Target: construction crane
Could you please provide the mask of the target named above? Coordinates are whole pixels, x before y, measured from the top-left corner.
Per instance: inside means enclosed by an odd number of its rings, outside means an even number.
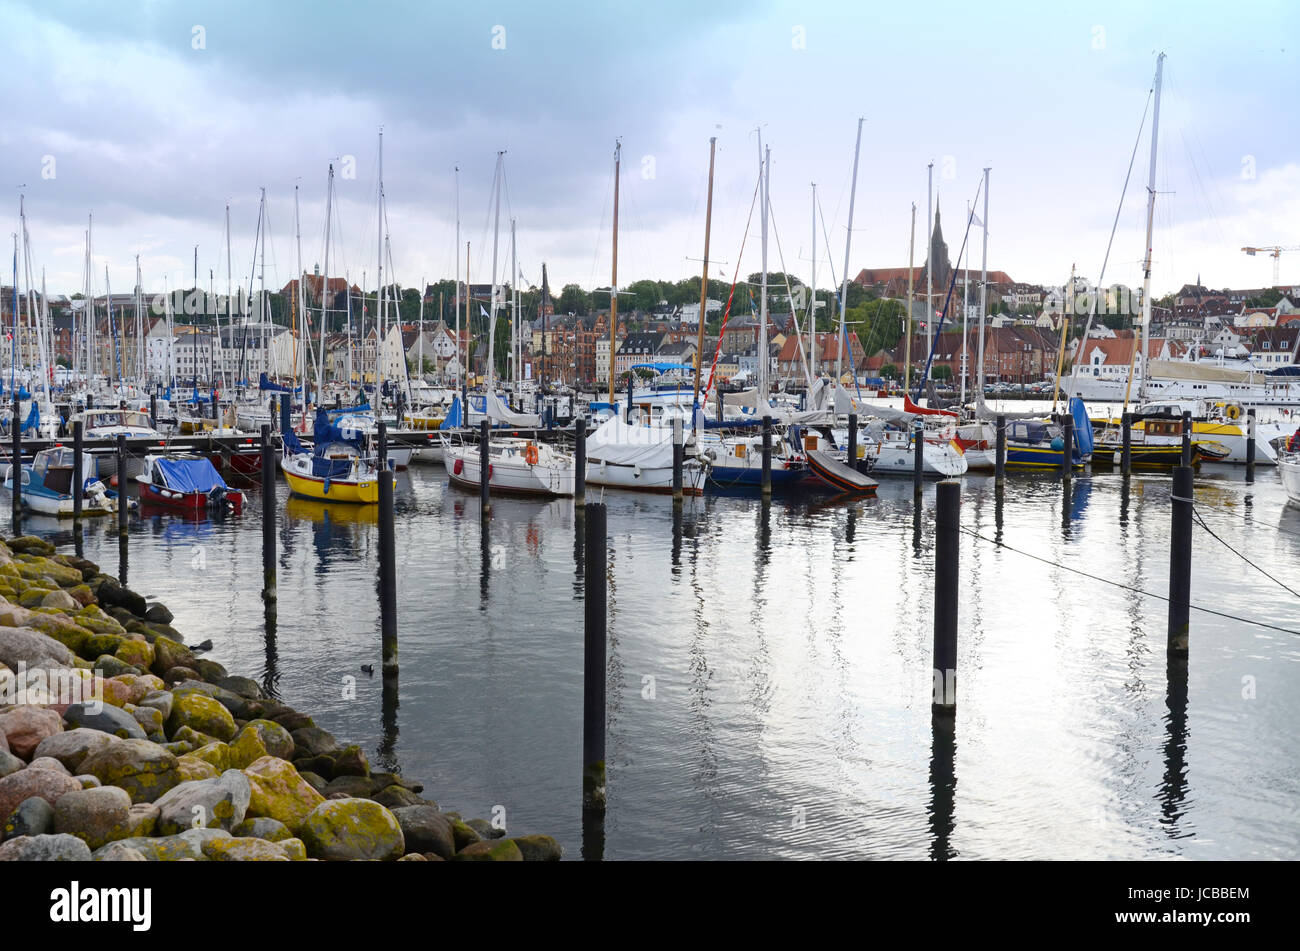
[[[1293,246],[1289,247],[1270,246],[1268,247],[1243,247],[1241,250],[1251,257],[1259,253],[1265,253],[1273,258],[1273,286],[1279,285],[1280,259],[1281,252],[1300,251],[1300,247]]]

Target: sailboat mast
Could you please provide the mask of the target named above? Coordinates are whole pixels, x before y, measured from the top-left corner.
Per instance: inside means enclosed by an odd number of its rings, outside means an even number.
[[[501,178],[504,150],[498,153],[494,187],[494,200],[495,204],[492,267],[491,275],[492,279],[489,325],[489,351],[487,357],[488,371],[487,391],[489,398],[494,389],[495,377],[495,334],[498,300],[497,268],[498,264],[499,225]]]
[[[814,378],[816,330],[816,298],[817,292],[816,275],[817,253],[817,213],[816,182],[811,184],[812,194],[812,239],[810,301],[806,317],[808,324],[808,346],[805,352],[806,380],[810,387]]]
[[[987,311],[987,264],[989,208],[989,167],[984,167],[984,188],[983,241],[980,298],[979,338],[977,359],[978,365],[976,381],[977,391],[977,403],[982,402],[984,385],[985,361],[985,322]]]
[[[912,330],[912,319],[914,311],[914,248],[916,209],[916,205],[913,201],[911,208],[911,222],[909,242],[909,251],[907,311],[904,321],[905,353],[904,362],[904,392],[910,392],[910,374]]]
[[[228,201],[225,210],[227,274],[227,326],[234,332],[232,289],[231,231],[230,226],[230,209]],[[217,322],[218,342],[218,351],[221,356],[222,366],[221,379],[223,386],[227,385],[227,380],[225,374],[225,366],[224,345],[221,339],[219,318]],[[137,276],[137,285],[140,280]]]
[[[697,347],[694,361],[696,370],[695,377],[692,424],[694,429],[695,417],[699,411],[701,392],[702,363],[703,359],[705,335],[705,324],[707,308],[709,255],[711,231],[711,217],[716,147],[716,137],[710,137],[710,155],[706,210],[704,252],[702,268],[700,306],[697,322]]]
[[[510,355],[512,380],[514,392],[518,396],[520,383],[519,360],[520,354],[519,335],[518,274],[516,239],[516,220],[511,218],[511,294],[512,300],[511,327],[511,351]]]
[[[467,339],[465,350],[464,367],[464,373],[460,373],[460,378],[462,398],[462,421],[468,426],[467,388],[468,383],[466,378],[468,374],[470,361],[469,340],[472,340],[470,304],[470,242],[466,242],[465,297],[465,332]],[[457,353],[459,373],[460,353],[460,330],[458,325]]]
[[[864,119],[860,117],[858,121],[848,217],[848,226],[846,238],[845,261],[842,283],[840,306],[839,339],[837,345],[837,360],[836,383],[838,388],[842,375],[843,353],[847,340],[845,328],[845,319],[849,278],[849,264],[860,151],[861,133]]]
[[[960,260],[958,266],[962,269],[963,283],[962,338],[962,351],[960,390],[959,403],[964,406],[966,398],[966,384],[969,367],[968,324],[969,300],[969,249],[966,245],[964,266]],[[969,200],[967,206],[967,222],[971,220],[971,208]]]
[[[609,402],[613,407],[616,382],[615,370],[616,360],[617,306],[618,289],[617,284],[618,242],[619,185],[621,157],[621,141],[616,140],[614,187],[612,258],[610,340],[609,393]],[[631,388],[629,384],[629,402],[630,400]]]
[[[932,352],[931,328],[934,313],[933,288],[933,239],[934,231],[933,208],[933,162],[929,162],[928,166],[927,179],[927,232],[926,237],[927,243],[926,266],[926,333],[927,353]]]
[[[324,265],[321,292],[321,320],[317,335],[317,347],[314,355],[316,386],[321,387],[324,382],[324,361],[325,345],[324,341],[328,324],[328,305],[331,299],[329,288],[330,274],[330,250],[332,215],[332,200],[334,184],[334,171],[331,162],[328,169]]]
[[[759,330],[757,349],[759,376],[759,398],[766,411],[767,389],[768,384],[767,377],[768,268],[768,244],[770,147],[763,151],[760,143],[760,154],[762,185],[761,244],[761,272]]]
[[[307,410],[306,352],[307,339],[305,329],[307,322],[307,316],[305,308],[304,273],[302,265],[299,190],[299,186],[295,185],[294,198],[296,264],[297,275],[295,300],[297,315],[296,325],[293,329],[295,336],[295,362],[294,377],[298,377],[301,370],[302,389],[301,394],[302,420],[305,427]]]
[[[383,240],[384,220],[383,209],[384,199],[382,169],[382,155],[383,133],[381,128],[379,135],[378,158],[377,245],[377,280],[375,321],[377,338],[376,342],[374,370],[373,376],[376,411],[382,411],[381,373],[383,338],[382,332],[384,299],[383,282]],[[366,339],[362,336],[363,353]]]
[[[1138,398],[1140,404],[1144,402],[1148,376],[1147,367],[1147,341],[1152,313],[1150,291],[1152,267],[1154,206],[1156,197],[1155,184],[1162,77],[1164,53],[1158,54],[1154,86],[1154,98],[1149,171],[1146,228],[1146,251],[1144,263],[1143,306],[1141,333],[1141,354],[1139,391]],[[1127,410],[1127,392],[1124,409]]]
[[[453,255],[455,274],[455,302],[454,306],[455,326],[455,358],[457,370],[458,384],[461,379],[460,336],[460,310],[461,290],[459,261],[460,227],[459,165],[455,169],[455,200],[456,238],[453,247]]]
[[[136,273],[134,293],[136,346],[135,351],[135,368],[134,377],[137,382],[142,382],[145,378],[145,344],[141,271],[139,261],[139,255],[135,255]]]

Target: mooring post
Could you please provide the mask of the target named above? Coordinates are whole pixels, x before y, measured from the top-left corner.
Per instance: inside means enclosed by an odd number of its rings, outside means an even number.
[[[583,772],[583,803],[585,808],[604,809],[606,798],[605,730],[606,722],[606,649],[607,597],[606,508],[603,503],[594,503],[586,507],[584,593]]]
[[[276,556],[275,473],[275,463],[273,455],[270,431],[270,424],[262,424],[260,429],[262,501],[262,522],[264,585],[262,594],[265,601],[274,601],[276,597],[276,579],[275,560]]]
[[[17,528],[21,520],[22,474],[23,474],[22,463],[21,408],[16,389],[12,393],[13,407],[12,430],[12,479],[13,483],[12,498],[12,511],[15,534],[19,534]]]
[[[955,480],[943,480],[936,486],[935,563],[932,712],[954,712],[956,703],[957,640],[959,584],[960,497],[961,483]]]
[[[772,419],[770,415],[765,415],[762,420],[762,495],[766,497],[771,495],[772,487],[771,475],[772,465]]]
[[[279,410],[280,429],[281,433],[289,433],[292,429],[292,405],[287,394],[282,394],[277,397]]]
[[[490,424],[486,418],[480,422],[480,443],[479,447],[480,463],[480,504],[481,517],[486,519],[490,513],[490,473],[491,469],[489,451],[489,436]]]
[[[673,459],[672,492],[674,501],[680,503],[683,498],[684,432],[682,418],[674,418],[673,423]]]
[[[1193,425],[1192,426],[1191,411],[1184,411],[1182,415],[1182,434],[1181,465],[1189,468],[1192,464],[1191,440]]]
[[[913,468],[914,498],[918,503],[922,495],[924,458],[924,423],[919,417],[914,421],[913,436],[913,451],[914,455]]]
[[[1246,483],[1253,483],[1255,478],[1256,442],[1256,426],[1257,420],[1255,407],[1247,409],[1247,419],[1246,434],[1247,438],[1246,453]]]
[[[378,424],[379,494],[379,573],[382,655],[383,672],[388,675],[397,673],[398,665],[396,578],[394,524],[394,474],[387,465],[387,424],[381,420]]]
[[[997,415],[996,420],[995,451],[995,485],[1000,486],[1005,483],[1006,443],[1006,420],[1005,415]]]
[[[83,432],[83,420],[74,420],[73,425],[73,443],[74,471],[71,488],[73,495],[73,506],[74,532],[81,532],[81,527],[80,521],[82,517],[84,486],[85,480],[82,473],[84,461]]]
[[[1121,470],[1122,475],[1127,478],[1131,472],[1131,457],[1133,414],[1124,412],[1121,419],[1122,433]]]
[[[858,420],[856,413],[848,413],[848,432],[846,461],[848,466],[857,472],[858,464],[857,452],[858,428],[857,424]]]
[[[157,427],[157,397],[156,392],[150,394],[150,427],[156,429]]]
[[[1072,414],[1063,414],[1061,418],[1062,424],[1062,449],[1061,476],[1063,480],[1071,479],[1073,471],[1074,422]]]
[[[586,441],[586,419],[580,412],[574,419],[575,445],[575,507],[581,510],[585,505]]]
[[[128,532],[128,503],[127,490],[128,484],[125,439],[125,434],[118,433],[116,439],[117,483],[118,507],[118,521],[119,537],[126,539]]]
[[[1188,654],[1190,605],[1193,513],[1193,469],[1189,466],[1179,466],[1173,470],[1172,517],[1170,541],[1170,570],[1168,624],[1168,653],[1172,655],[1184,655]]]

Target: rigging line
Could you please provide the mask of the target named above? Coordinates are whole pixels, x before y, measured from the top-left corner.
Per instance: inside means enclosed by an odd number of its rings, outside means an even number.
[[[794,330],[801,367],[804,371],[806,384],[811,385],[812,381],[803,343],[803,334],[799,326],[798,315],[795,307],[789,272],[786,267],[774,215],[769,202],[768,213],[770,218],[785,286],[790,307],[789,314],[794,323]],[[766,359],[765,355],[760,355],[760,359]]]
[[[1108,585],[1167,602],[1171,599],[1167,595],[1162,595],[1096,575],[1011,546],[1003,542],[983,536],[974,530],[966,528],[959,528],[962,533],[1040,562],[1087,578]],[[1300,636],[1300,631],[1282,627],[1265,622],[1238,616],[1189,603],[1189,608],[1225,619],[1254,625],[1283,633]]]
[[[1213,538],[1252,567],[1294,596],[1300,599],[1300,593],[1289,586],[1252,561],[1212,530],[1205,522],[1198,510],[1193,499],[1188,499],[1175,496],[1170,496],[1173,501],[1190,502],[1193,507],[1193,515],[1197,523]]]
[[[1098,296],[1104,284],[1104,278],[1112,249],[1118,224],[1120,220],[1135,161],[1153,96],[1153,89],[1149,92],[1128,167],[1118,207],[1116,212],[1098,280],[1091,303],[1080,346],[1086,346],[1092,323],[1096,313]],[[1071,374],[1072,381],[1076,379],[1082,361],[1075,359]]]
[[[757,204],[758,197],[762,182],[761,178],[757,181],[742,239],[740,250],[733,274],[733,281],[719,331],[717,344],[710,371],[708,386],[701,390],[701,399],[706,401],[708,394],[712,391],[717,363],[720,355],[726,327],[734,299],[735,289],[745,244],[747,242],[754,209]],[[700,322],[705,322],[705,313],[698,316]],[[698,404],[693,407],[693,415],[699,408]],[[720,413],[719,422],[723,421]]]

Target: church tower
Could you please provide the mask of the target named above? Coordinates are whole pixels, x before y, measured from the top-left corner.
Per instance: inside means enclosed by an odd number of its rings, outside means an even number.
[[[936,202],[934,225],[925,267],[930,267],[933,261],[933,286],[936,296],[940,298],[945,295],[952,276],[952,268],[949,258],[948,247],[943,238],[940,218],[941,212]]]

